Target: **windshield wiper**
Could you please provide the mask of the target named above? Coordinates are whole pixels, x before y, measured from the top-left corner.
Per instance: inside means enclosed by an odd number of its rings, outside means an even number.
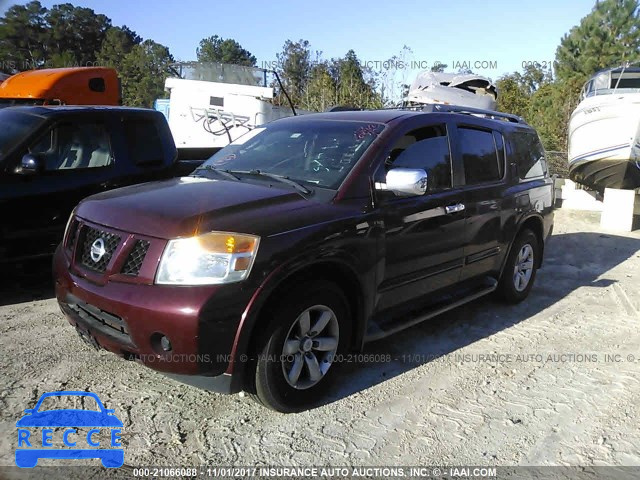
[[[254,169],[246,171],[236,170],[229,170],[225,172],[232,174],[243,174],[250,175],[263,176],[280,182],[294,187],[298,191],[306,195],[312,194],[312,190],[293,180],[288,177],[261,171],[262,170]]]
[[[202,170],[214,171],[215,172],[225,177],[236,181],[240,181],[240,178],[233,174],[232,171],[219,169],[211,165],[205,165],[203,166],[197,167],[195,171]]]

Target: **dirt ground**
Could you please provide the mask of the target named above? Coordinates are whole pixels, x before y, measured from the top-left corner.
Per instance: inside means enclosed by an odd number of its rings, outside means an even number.
[[[15,425],[25,408],[31,408],[43,392],[58,390],[87,390],[97,393],[122,421],[126,466],[267,465],[640,465],[640,232],[625,234],[600,231],[596,214],[557,209],[555,232],[547,246],[545,262],[529,299],[518,306],[505,306],[485,298],[384,340],[368,345],[366,353],[391,355],[391,362],[345,364],[336,390],[323,406],[303,413],[285,416],[266,410],[241,395],[223,396],[181,385],[137,364],[91,350],[83,344],[61,314],[52,295],[47,275],[25,272],[17,283],[0,287],[0,447],[0,465],[14,465]],[[54,460],[42,460],[40,465],[56,465]]]

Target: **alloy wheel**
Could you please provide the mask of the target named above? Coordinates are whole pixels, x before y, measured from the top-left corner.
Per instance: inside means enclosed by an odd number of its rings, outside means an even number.
[[[528,243],[523,245],[516,259],[514,270],[513,280],[515,289],[519,292],[521,292],[525,290],[529,284],[533,273],[534,263],[534,254],[533,247]]]
[[[316,305],[305,310],[297,317],[290,328],[284,343],[282,353],[282,370],[286,381],[291,387],[301,390],[313,387],[324,377],[331,366],[339,344],[339,324],[336,315],[329,307],[322,305]]]

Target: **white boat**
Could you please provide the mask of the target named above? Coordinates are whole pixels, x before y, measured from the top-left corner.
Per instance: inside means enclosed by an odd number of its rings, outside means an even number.
[[[433,104],[448,104],[488,110],[495,110],[497,97],[497,88],[488,78],[473,74],[462,74],[425,71],[419,74],[411,85],[407,96],[404,100],[405,104],[410,105]]]
[[[640,67],[621,67],[599,71],[583,87],[580,103],[570,117],[568,143],[569,177],[576,182],[603,192],[604,188],[629,189],[640,188]]]

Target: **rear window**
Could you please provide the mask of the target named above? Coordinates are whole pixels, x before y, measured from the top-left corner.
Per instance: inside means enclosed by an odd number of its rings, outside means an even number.
[[[164,152],[161,137],[158,131],[156,124],[152,119],[144,118],[125,119],[124,126],[127,145],[130,156],[134,163],[141,166],[162,164],[164,160]]]
[[[537,135],[533,132],[515,132],[512,136],[514,154],[518,172],[519,178],[524,179],[534,178],[544,176],[547,172],[547,164],[544,150]]]
[[[503,166],[499,156],[495,140],[492,132],[483,130],[463,127],[458,127],[458,133],[464,168],[466,185],[471,185],[496,181],[501,180],[503,173]]]

